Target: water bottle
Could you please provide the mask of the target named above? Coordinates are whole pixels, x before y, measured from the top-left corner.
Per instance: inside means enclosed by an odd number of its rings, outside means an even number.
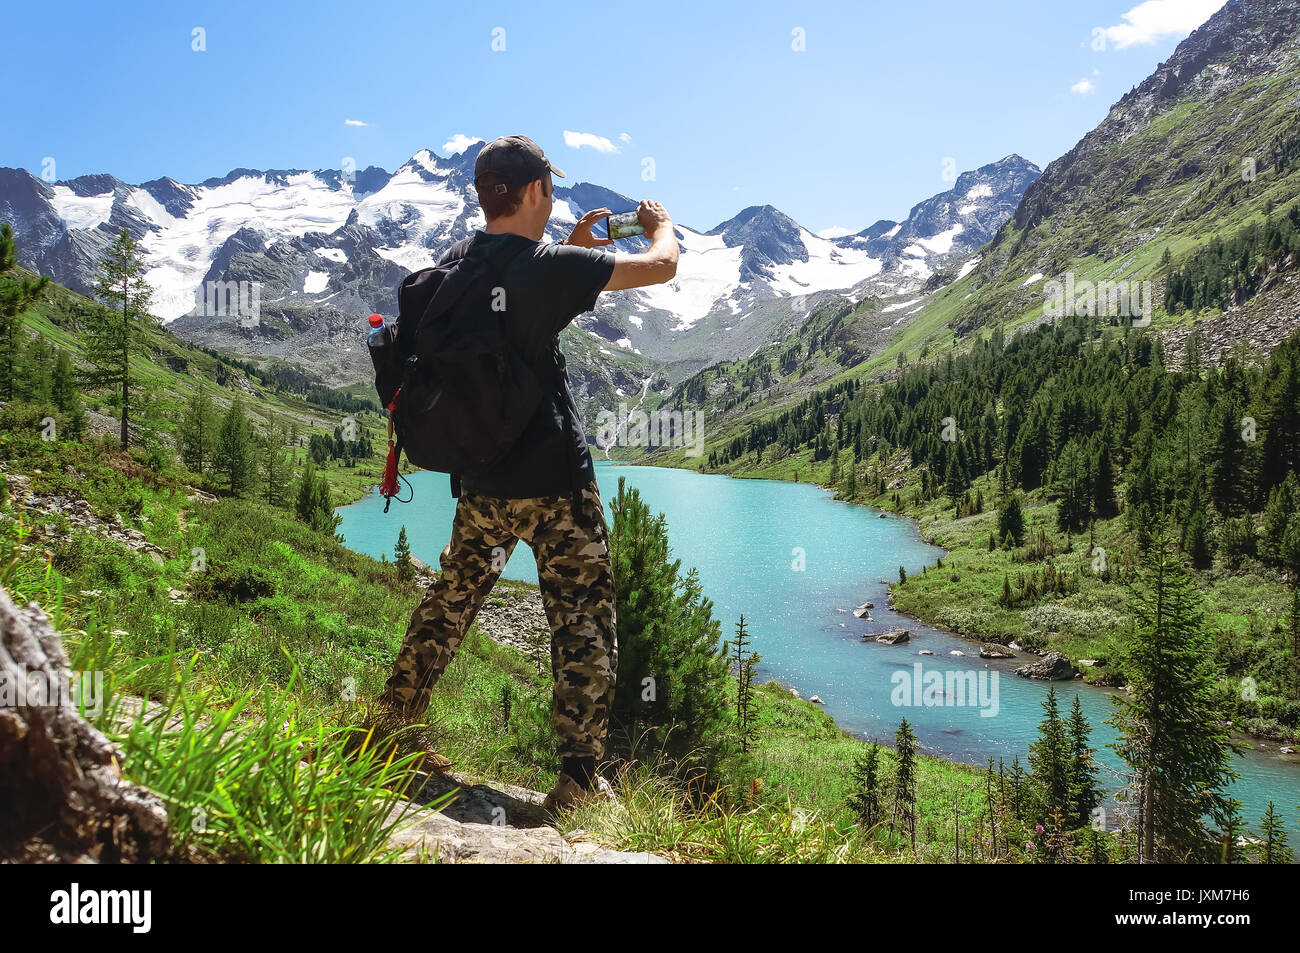
[[[368,348],[372,351],[386,347],[391,341],[389,330],[382,315],[376,313],[369,316],[370,331],[368,332],[367,341]]]

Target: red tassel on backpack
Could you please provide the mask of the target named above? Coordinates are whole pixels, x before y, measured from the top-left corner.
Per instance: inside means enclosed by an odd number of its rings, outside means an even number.
[[[399,454],[394,442],[393,416],[396,399],[396,393],[387,408],[389,416],[388,425],[388,455],[380,486],[380,492],[385,498],[384,512],[387,513],[392,500],[399,493],[398,480],[398,464]]]

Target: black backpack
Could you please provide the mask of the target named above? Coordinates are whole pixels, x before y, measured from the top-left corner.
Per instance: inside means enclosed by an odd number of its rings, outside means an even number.
[[[546,394],[546,387],[538,373],[507,340],[505,311],[493,309],[501,276],[512,261],[530,246],[523,245],[492,260],[478,253],[415,272],[403,280],[398,291],[399,317],[386,347],[371,350],[379,399],[389,409],[398,459],[403,451],[414,466],[459,476],[484,472],[500,461],[521,436]]]

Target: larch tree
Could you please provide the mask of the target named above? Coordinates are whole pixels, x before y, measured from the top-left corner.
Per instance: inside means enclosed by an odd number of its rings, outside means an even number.
[[[120,441],[123,449],[128,449],[130,437],[129,422],[131,411],[131,357],[139,346],[140,329],[149,318],[148,311],[153,291],[144,279],[146,267],[138,245],[124,227],[100,264],[94,289],[96,294],[107,306],[105,310],[97,312],[89,325],[85,354],[92,367],[86,378],[90,386],[112,388],[120,393]]]
[[[13,385],[15,377],[15,353],[18,347],[18,330],[22,322],[22,316],[30,306],[49,286],[49,277],[14,277],[9,274],[17,265],[17,248],[11,224],[5,223],[0,227],[0,346],[3,346],[6,372],[4,379],[4,395],[7,400],[14,398]]]
[[[1211,842],[1205,820],[1222,829],[1231,807],[1225,790],[1235,776],[1230,767],[1232,748],[1215,702],[1213,652],[1195,587],[1176,559],[1166,538],[1154,542],[1134,589],[1132,610],[1138,622],[1123,646],[1123,667],[1129,678],[1129,694],[1116,700],[1119,707],[1110,720],[1120,733],[1114,749],[1132,769],[1131,799],[1137,806],[1138,862],[1183,862],[1204,857]]]

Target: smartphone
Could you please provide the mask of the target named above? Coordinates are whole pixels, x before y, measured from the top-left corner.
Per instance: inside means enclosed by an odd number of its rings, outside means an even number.
[[[644,228],[640,225],[637,212],[633,211],[606,216],[607,233],[609,238],[616,239],[644,234]]]

